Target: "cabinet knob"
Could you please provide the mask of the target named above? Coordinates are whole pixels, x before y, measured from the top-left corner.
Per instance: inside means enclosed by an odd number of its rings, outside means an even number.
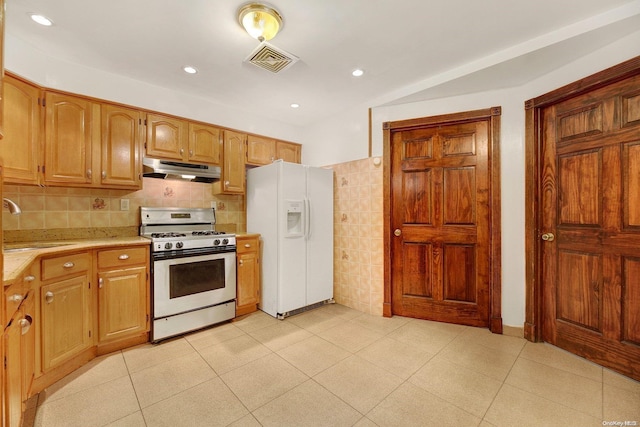
[[[23,280],[26,282],[30,282],[35,280],[35,276],[31,275],[26,275],[28,276],[25,276]]]
[[[231,181],[226,180],[228,181],[225,181],[225,186],[229,186],[230,182]]]
[[[23,335],[27,334],[32,324],[33,320],[31,316],[29,315],[25,315],[25,317],[21,319],[20,318],[19,325],[21,328],[21,334]]]
[[[251,244],[247,243],[243,246],[246,248],[250,248],[251,246]]]
[[[181,155],[184,154],[184,149],[182,148],[181,147],[180,152]]]
[[[88,169],[86,173],[87,177],[87,178],[91,179],[92,177],[92,170],[90,169]]]
[[[63,264],[63,268],[67,269],[72,268],[76,265],[72,262],[67,262]]]
[[[100,277],[98,282],[99,284],[99,288],[102,288],[104,283],[104,281],[102,277]]]
[[[106,179],[107,178],[107,174],[106,171],[103,170],[101,173],[101,175],[102,179]]]
[[[243,260],[239,260],[238,263],[241,267],[243,264]]]
[[[48,304],[52,303],[54,299],[54,295],[53,292],[49,291],[45,294],[45,300],[47,304]]]
[[[122,254],[118,256],[118,259],[121,260],[125,260],[129,259],[129,255],[127,254]]]
[[[193,150],[189,150],[189,156],[192,157],[193,157],[194,153]]]
[[[16,294],[9,296],[8,299],[9,302],[18,302],[22,301],[23,298],[21,294]]]

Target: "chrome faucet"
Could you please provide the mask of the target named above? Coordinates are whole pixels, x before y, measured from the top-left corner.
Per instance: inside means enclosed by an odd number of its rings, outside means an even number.
[[[3,198],[3,207],[8,208],[9,212],[14,215],[18,215],[21,213],[21,209],[16,203],[11,200],[7,198]]]

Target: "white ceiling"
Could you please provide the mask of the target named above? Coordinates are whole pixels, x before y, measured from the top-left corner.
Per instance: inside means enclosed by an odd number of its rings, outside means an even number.
[[[521,84],[640,28],[640,0],[350,0],[272,0],[269,4],[277,8],[284,18],[284,28],[270,43],[300,58],[291,68],[275,74],[242,62],[258,45],[237,23],[237,10],[245,0],[6,0],[6,30],[8,34],[54,57],[209,99],[214,102],[293,125],[307,125],[356,105],[373,106],[415,101]],[[33,23],[27,15],[31,12],[44,14],[54,21],[54,26],[46,28]],[[197,75],[186,75],[181,67],[188,64],[200,69]],[[362,67],[366,74],[360,78],[351,77],[351,70]],[[302,106],[297,109],[289,108],[294,101]]]

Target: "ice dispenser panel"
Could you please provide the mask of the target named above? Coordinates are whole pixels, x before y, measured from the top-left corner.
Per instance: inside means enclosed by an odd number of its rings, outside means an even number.
[[[299,200],[287,200],[286,203],[287,220],[286,237],[295,237],[303,235],[303,215],[304,205],[303,201]]]

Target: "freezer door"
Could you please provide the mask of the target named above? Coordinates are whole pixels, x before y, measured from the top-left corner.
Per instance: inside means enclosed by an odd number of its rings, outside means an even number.
[[[307,288],[306,306],[315,303],[333,298],[333,170],[311,167],[307,169],[307,203],[308,211],[307,216],[308,222],[306,272]]]

